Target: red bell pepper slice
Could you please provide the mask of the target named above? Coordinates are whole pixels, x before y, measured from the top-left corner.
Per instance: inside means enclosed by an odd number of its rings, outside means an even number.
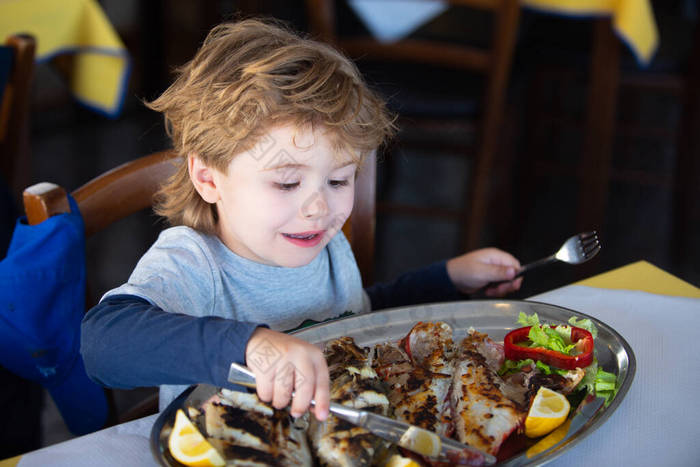
[[[590,365],[593,361],[594,341],[592,336],[588,330],[571,326],[571,341],[577,343],[577,348],[582,352],[572,356],[554,350],[546,349],[542,347],[527,347],[518,344],[530,339],[528,337],[531,326],[516,329],[510,332],[505,337],[504,342],[505,358],[516,361],[520,360],[531,359],[535,361],[540,361],[551,366],[562,369],[569,370],[577,368],[584,368]]]

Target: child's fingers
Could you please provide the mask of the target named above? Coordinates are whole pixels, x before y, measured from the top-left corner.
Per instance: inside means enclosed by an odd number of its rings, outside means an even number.
[[[294,394],[291,407],[291,414],[294,418],[302,415],[308,410],[311,399],[314,397],[314,382],[316,378],[316,371],[313,365],[307,360],[299,361],[295,371]]]
[[[283,367],[282,372],[278,368],[273,383],[273,388],[272,405],[277,409],[282,409],[288,406],[292,396],[292,392],[294,391],[295,372],[290,369],[291,365],[288,367]]]
[[[476,256],[480,258],[480,261],[495,265],[510,266],[516,268],[520,268],[520,262],[511,254],[497,248],[486,248],[475,251]]]
[[[272,401],[274,388],[272,382],[272,378],[256,373],[256,392],[260,400],[264,402],[268,402]]]
[[[485,295],[491,297],[501,297],[509,293],[519,290],[521,286],[523,280],[522,276],[512,281],[500,284],[497,286],[488,288],[485,292]]]
[[[330,394],[330,388],[329,372],[325,360],[322,356],[319,361],[316,361],[316,379],[313,397],[316,403],[314,414],[319,421],[324,421],[327,417],[329,412]]]

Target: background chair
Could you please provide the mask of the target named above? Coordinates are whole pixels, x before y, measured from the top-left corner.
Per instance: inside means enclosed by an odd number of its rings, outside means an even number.
[[[171,151],[162,151],[128,162],[95,178],[71,193],[77,203],[84,221],[86,237],[93,235],[121,219],[151,206],[153,197],[161,183],[174,173],[174,161],[176,154]],[[343,229],[351,244],[365,282],[370,281],[374,239],[374,195],[376,158],[373,153],[366,162],[358,177],[354,212]],[[35,226],[56,214],[70,212],[65,188],[52,183],[42,182],[27,188],[24,192],[24,205],[28,223]],[[114,421],[120,423],[157,412],[157,391],[127,410],[116,414]],[[116,405],[113,391],[108,391],[115,411]],[[93,300],[88,298],[88,307]]]
[[[29,136],[30,93],[34,70],[34,60],[36,45],[34,38],[28,35],[13,35],[6,39],[5,46],[11,53],[6,83],[0,78],[0,173],[12,194],[18,197],[21,191],[29,182],[29,159],[30,155]]]
[[[331,0],[306,0],[310,28],[317,37],[336,46],[357,61],[370,83],[381,89],[387,84],[398,86],[385,91],[390,107],[399,113],[401,131],[397,143],[399,147],[411,144],[409,137],[415,127],[420,126],[429,133],[446,125],[445,121],[457,122],[462,137],[475,135],[475,149],[469,150],[459,145],[457,153],[473,156],[473,164],[464,180],[467,187],[465,197],[454,210],[403,203],[390,203],[380,200],[377,205],[378,213],[396,213],[402,215],[442,218],[460,222],[462,234],[461,248],[471,249],[481,245],[489,204],[489,193],[503,120],[503,112],[519,16],[518,0],[463,0],[447,2],[453,7],[468,7],[477,11],[477,15],[485,15],[492,25],[490,41],[484,45],[467,45],[458,40],[450,41],[438,40],[431,31],[422,37],[416,34],[392,43],[380,43],[368,34],[344,34],[342,21],[351,13],[344,4]],[[459,74],[456,95],[439,96],[440,102],[435,102],[437,95],[449,85],[428,67],[472,72],[482,77],[482,95],[477,99],[478,105],[475,111],[472,99],[463,106],[460,92],[469,87],[468,73]],[[420,143],[423,148],[429,148],[431,157],[445,148],[454,155],[455,143],[444,144],[445,137],[433,135],[432,139]],[[416,75],[422,82],[422,94],[411,96],[411,83],[405,82]],[[448,22],[447,26],[459,31],[468,28],[457,21]],[[374,63],[390,71],[375,78]],[[411,67],[397,69],[396,63],[410,63]],[[453,16],[449,10],[444,16],[447,21]],[[346,7],[342,14],[337,11]]]
[[[4,44],[0,44],[0,258],[4,258],[13,232],[15,220],[19,213],[18,197],[22,186],[28,184],[29,148],[29,99],[34,67],[35,41],[33,37],[14,35],[7,38]],[[7,419],[14,422],[0,423],[0,458],[11,456],[40,447],[41,403],[44,389],[37,383],[23,378],[0,366],[0,404],[6,412]]]

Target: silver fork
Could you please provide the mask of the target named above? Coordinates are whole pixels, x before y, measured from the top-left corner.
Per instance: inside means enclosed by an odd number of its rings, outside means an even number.
[[[577,234],[566,240],[559,250],[554,254],[522,266],[517,272],[515,277],[518,277],[531,270],[557,261],[561,261],[571,264],[581,264],[591,259],[600,251],[601,247],[596,231]]]
[[[591,259],[600,251],[601,247],[596,231],[577,234],[567,239],[557,252],[552,255],[546,257],[522,266],[511,280],[493,281],[474,292],[471,297],[482,297],[486,289],[505,283],[510,282],[518,277],[531,270],[557,261],[561,261],[571,264],[580,264]]]

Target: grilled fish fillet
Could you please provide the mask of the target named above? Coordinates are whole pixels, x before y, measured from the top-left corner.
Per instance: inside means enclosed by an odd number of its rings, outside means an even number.
[[[506,396],[502,390],[504,383],[494,370],[489,366],[487,358],[479,352],[480,343],[472,337],[468,336],[462,341],[454,369],[451,399],[455,437],[460,441],[495,455],[506,438],[521,425],[525,412],[514,402]]]
[[[358,348],[351,337],[343,337],[330,342],[326,346],[324,352],[329,368],[331,380],[331,388],[330,395],[331,401],[359,409],[367,410],[383,415],[389,415],[390,407],[383,385],[375,372],[369,365],[366,350]],[[322,465],[343,467],[366,466],[372,465],[374,459],[382,455],[388,446],[386,442],[363,429],[350,424],[330,414],[324,423],[312,417],[309,423],[309,438]]]
[[[494,341],[486,334],[470,329],[462,342],[462,348],[468,347],[483,356],[485,363],[494,373],[498,373],[505,360],[505,353],[503,345]],[[527,384],[523,384],[523,379],[519,373],[517,376],[507,376],[498,381],[499,388],[504,395],[518,404],[520,408],[524,409],[529,407],[528,388]]]
[[[304,431],[295,427],[287,411],[275,409],[269,405],[260,401],[255,394],[222,389],[221,397],[211,399],[203,405],[205,428],[211,443],[222,455],[229,465],[244,466],[265,466],[269,465],[290,466],[312,466],[313,462]]]
[[[391,343],[381,344],[375,347],[375,356],[373,364],[381,378],[387,383],[389,390],[388,396],[397,419],[424,428],[442,435],[449,435],[452,430],[450,405],[448,396],[452,380],[451,374],[433,372],[425,367],[450,372],[452,363],[449,357],[451,350],[451,331],[438,324],[436,329],[422,325],[415,327],[401,342],[408,345],[419,362],[426,367],[415,364],[403,349]],[[449,353],[434,352],[434,349],[443,349],[449,347]],[[431,350],[426,344],[428,340],[434,346]]]
[[[400,342],[401,347],[403,347],[414,365],[422,368],[432,373],[452,374],[454,351],[454,344],[452,338],[452,329],[447,323],[441,322],[418,322]]]

